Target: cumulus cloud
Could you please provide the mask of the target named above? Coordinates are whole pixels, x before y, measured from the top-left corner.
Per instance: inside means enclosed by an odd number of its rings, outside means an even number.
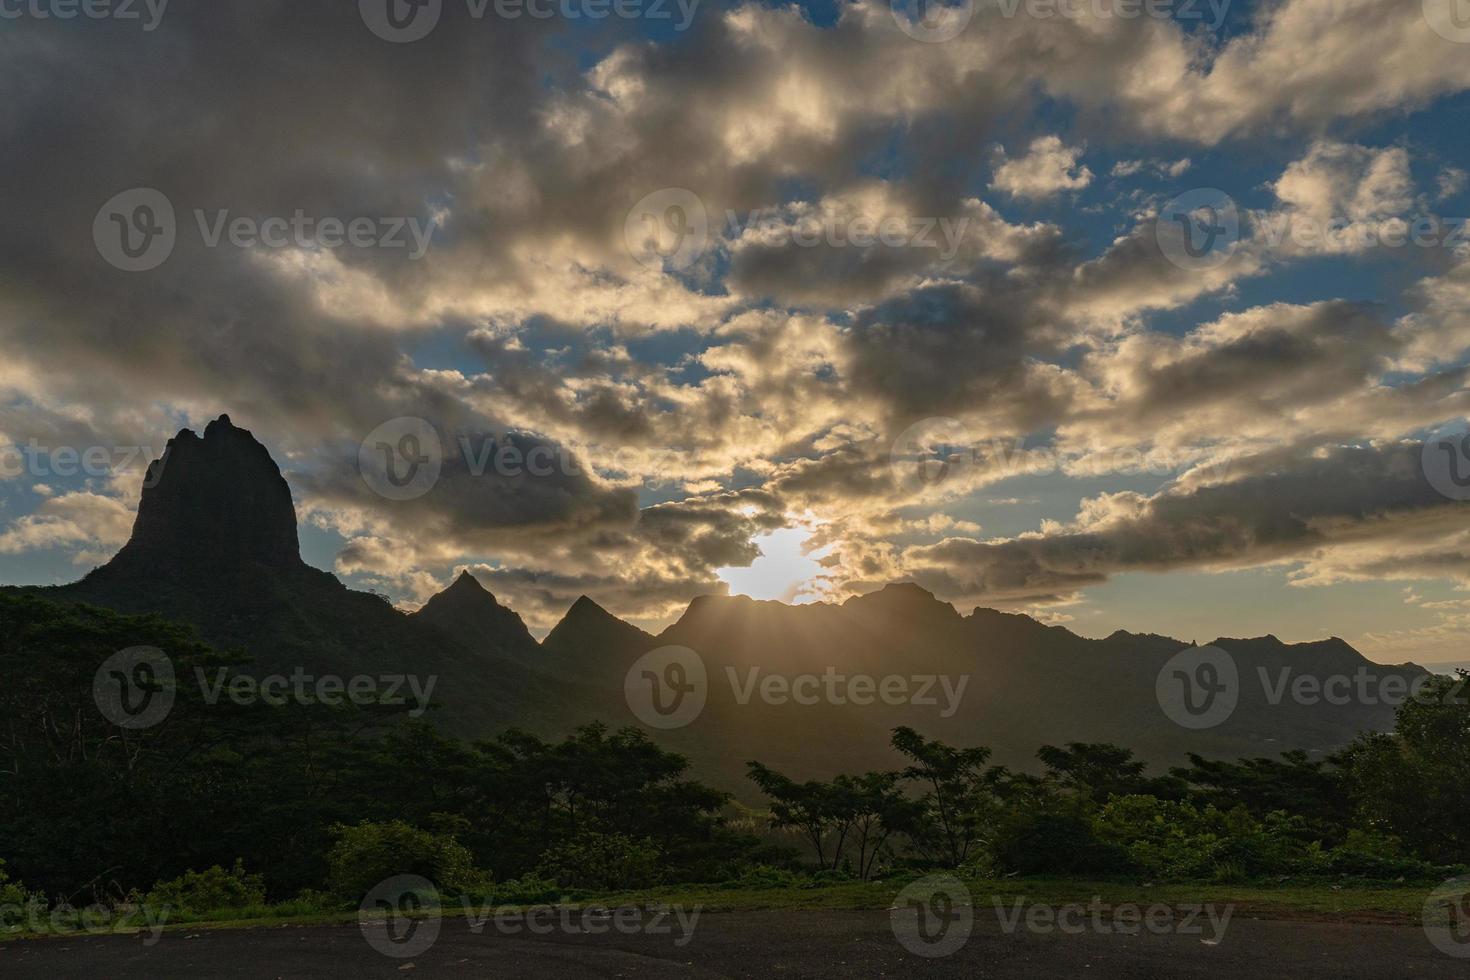
[[[1391,241],[1407,241],[1412,219],[1404,216],[1415,203],[1408,151],[1398,147],[1379,149],[1330,141],[1316,141],[1303,159],[1293,162],[1272,187],[1282,207],[1259,219],[1258,235],[1276,249],[1303,254],[1358,254]]]
[[[74,563],[85,566],[102,562],[126,542],[132,529],[134,512],[118,499],[98,494],[78,492],[49,496],[31,513],[18,518],[0,532],[0,554],[17,554],[29,551],[55,548],[72,553]]]
[[[1079,190],[1092,183],[1093,175],[1089,168],[1078,163],[1083,151],[1080,147],[1067,147],[1058,136],[1040,137],[1031,143],[1025,155],[1007,159],[1002,150],[1000,163],[996,167],[991,187],[1018,198],[1043,199],[1053,197],[1064,191]]]

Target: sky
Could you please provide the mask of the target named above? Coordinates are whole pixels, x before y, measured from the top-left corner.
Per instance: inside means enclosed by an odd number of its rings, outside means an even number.
[[[1463,663],[1470,616],[1470,386],[1470,26],[1456,0],[1076,0],[785,4],[607,0],[224,0],[74,7],[52,0],[0,3],[0,582],[66,583],[107,559],[128,537],[146,465],[176,432],[226,413],[267,445],[292,485],[306,561],[414,609],[466,568],[540,631],[583,594],[646,628],[670,623],[696,594],[732,592],[787,601],[839,601],[895,581],[915,581],[961,610],[998,606],[1098,637],[1120,628],[1196,639],[1273,633],[1291,642],[1338,634],[1380,662]]]

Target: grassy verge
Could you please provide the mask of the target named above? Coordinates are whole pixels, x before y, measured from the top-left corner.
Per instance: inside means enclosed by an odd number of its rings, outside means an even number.
[[[1146,885],[1137,883],[1040,878],[963,879],[973,904],[982,910],[1021,903],[1057,907],[1097,903],[1106,908],[1124,904],[1182,906],[1210,904],[1233,907],[1235,917],[1419,925],[1432,884],[1172,884]],[[829,883],[798,887],[675,886],[597,895],[574,895],[554,904],[577,908],[673,906],[712,912],[884,910],[891,907],[899,890],[915,878],[911,875],[882,881]],[[313,906],[298,902],[283,903],[200,914],[176,911],[158,926],[163,931],[350,924],[359,920],[356,909]],[[487,908],[510,913],[548,904],[501,901],[490,898],[445,899],[444,915],[460,916],[465,906],[482,914]],[[0,940],[78,935],[78,930],[43,927],[39,929],[0,930]],[[149,933],[156,927],[140,919],[136,923],[105,929],[108,934]]]
[[[1107,907],[1128,903],[1147,905],[1231,904],[1241,916],[1418,923],[1432,884],[1366,884],[1334,886],[1326,884],[1232,885],[1208,884],[1174,884],[1147,886],[1134,883],[1012,878],[963,880],[974,905],[983,908],[1022,902],[1056,907],[1097,902]],[[813,888],[739,889],[688,886],[623,893],[605,897],[607,905],[663,904],[701,907],[709,912],[728,911],[871,910],[889,908],[905,879],[888,882],[844,883]]]

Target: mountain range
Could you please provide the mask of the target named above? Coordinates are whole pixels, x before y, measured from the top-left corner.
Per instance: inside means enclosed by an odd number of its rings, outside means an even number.
[[[183,429],[149,468],[131,538],[112,560],[70,585],[23,589],[55,599],[161,615],[195,626],[206,640],[251,657],[250,673],[437,675],[435,723],[454,734],[477,738],[513,726],[551,738],[595,719],[617,726],[639,724],[624,688],[631,667],[647,652],[674,645],[695,651],[707,671],[707,704],[687,726],[652,733],[659,742],[690,757],[697,777],[748,795],[743,763],[754,758],[801,778],[892,766],[889,730],[900,723],[957,745],[991,745],[999,762],[1026,767],[1039,745],[1083,741],[1122,743],[1156,766],[1180,762],[1189,750],[1216,757],[1264,756],[1292,748],[1327,753],[1363,731],[1391,729],[1394,711],[1389,703],[1305,703],[1288,696],[1272,704],[1271,689],[1283,675],[1416,678],[1422,667],[1374,665],[1340,638],[1289,645],[1272,636],[1215,640],[1240,668],[1239,705],[1225,722],[1203,731],[1179,727],[1162,712],[1154,685],[1167,661],[1193,645],[1170,637],[1119,632],[1093,640],[1021,615],[979,608],[966,615],[914,584],[896,584],[845,601],[795,606],[737,596],[699,595],[675,622],[656,636],[622,621],[583,595],[542,641],[467,572],[412,614],[400,611],[376,594],[355,591],[301,559],[291,491],[267,449],[223,415],[199,434]],[[807,705],[790,694],[829,691],[828,676],[904,684],[936,702],[889,704],[858,682]]]

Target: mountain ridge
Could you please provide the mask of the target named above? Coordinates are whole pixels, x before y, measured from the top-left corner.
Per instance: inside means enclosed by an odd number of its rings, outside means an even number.
[[[164,615],[195,626],[211,644],[253,655],[255,673],[304,669],[318,673],[418,672],[442,677],[438,724],[452,732],[478,738],[513,726],[551,738],[598,719],[617,727],[640,724],[625,690],[632,664],[656,647],[676,645],[694,649],[707,670],[709,703],[696,723],[654,735],[729,789],[743,786],[743,762],[752,758],[812,777],[891,764],[888,731],[905,724],[957,745],[990,744],[998,761],[1025,764],[1041,744],[1101,740],[1126,745],[1154,765],[1180,761],[1184,752],[1233,756],[1271,754],[1291,747],[1326,753],[1363,731],[1390,729],[1393,710],[1383,704],[1335,707],[1271,703],[1255,679],[1281,667],[1410,676],[1424,671],[1415,665],[1377,666],[1338,637],[1287,645],[1273,635],[1215,641],[1240,662],[1241,705],[1229,719],[1209,731],[1187,731],[1162,717],[1154,686],[1169,658],[1195,644],[1155,634],[1122,632],[1095,640],[1027,616],[978,606],[965,615],[913,582],[895,583],[842,601],[796,605],[735,595],[696,595],[678,619],[654,636],[610,613],[588,596],[580,596],[539,644],[514,609],[500,603],[467,569],[412,615],[301,561],[291,490],[265,447],[223,415],[198,435],[184,429],[149,470],[132,537],[113,559],[72,585],[23,589],[54,598]],[[738,695],[737,679],[834,675],[948,679],[966,691],[948,714],[920,704],[794,703]]]

